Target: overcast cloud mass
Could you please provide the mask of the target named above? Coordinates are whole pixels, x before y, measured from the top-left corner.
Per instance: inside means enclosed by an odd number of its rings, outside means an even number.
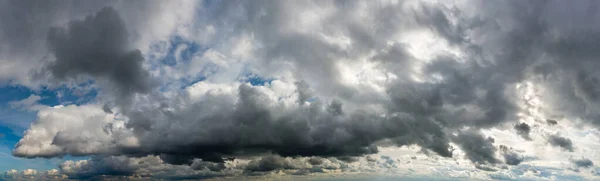
[[[257,0],[249,1],[119,1],[56,1],[0,0],[0,85],[7,96],[13,88],[30,91],[21,97],[0,98],[8,114],[0,118],[0,126],[12,128],[16,138],[13,144],[7,136],[1,157],[20,157],[28,160],[73,158],[56,163],[51,170],[8,170],[0,180],[119,179],[127,180],[166,179],[256,179],[295,180],[366,173],[371,177],[418,179],[494,180],[600,180],[600,167],[594,164],[600,157],[600,94],[600,52],[600,8],[596,1],[498,1],[476,0],[442,1],[431,0],[331,1],[316,0],[286,1]],[[12,111],[25,112],[35,119],[28,120],[8,115]]]

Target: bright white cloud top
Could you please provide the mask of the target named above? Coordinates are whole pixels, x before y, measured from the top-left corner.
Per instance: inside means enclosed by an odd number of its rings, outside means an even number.
[[[488,180],[507,179],[539,180],[600,179],[595,161],[599,159],[600,139],[600,75],[596,70],[599,66],[600,29],[598,9],[595,1],[412,1],[106,1],[6,1],[0,1],[0,80],[3,85],[21,85],[32,89],[65,86],[75,89],[92,89],[99,92],[92,101],[48,107],[37,103],[42,98],[37,95],[10,104],[14,107],[38,112],[37,116],[15,146],[12,155],[25,158],[75,156],[90,156],[89,160],[69,161],[60,164],[59,170],[37,173],[8,171],[5,176],[12,179],[41,176],[47,179],[113,177],[124,179],[141,178],[185,179],[261,175],[336,175],[368,172],[374,175]]]

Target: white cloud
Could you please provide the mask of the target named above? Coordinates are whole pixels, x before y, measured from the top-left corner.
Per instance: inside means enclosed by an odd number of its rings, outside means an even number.
[[[37,115],[37,119],[24,134],[23,138],[18,142],[13,151],[14,155],[29,157],[38,157],[36,156],[49,157],[67,154],[76,155],[99,154],[103,153],[106,154],[113,152],[118,148],[123,147],[137,147],[137,141],[125,127],[123,120],[116,115],[105,113],[99,105],[86,105],[78,106],[74,105],[62,106],[63,105],[41,109]]]

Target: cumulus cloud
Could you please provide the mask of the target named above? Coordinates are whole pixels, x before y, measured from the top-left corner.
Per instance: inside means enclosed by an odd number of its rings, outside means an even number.
[[[94,15],[87,16],[84,20],[78,20],[72,21],[65,27],[54,27],[49,30],[47,37],[49,49],[56,59],[50,62],[46,67],[53,77],[58,79],[77,78],[80,76],[91,76],[98,79],[104,79],[115,85],[116,90],[120,92],[124,95],[129,95],[132,93],[148,93],[152,87],[150,75],[142,66],[144,58],[140,51],[132,48],[130,44],[131,39],[128,32],[126,25],[118,13],[112,7],[107,7],[102,9]]]
[[[161,157],[157,156],[136,157],[118,156],[111,156],[107,157],[95,156],[88,160],[70,161],[66,161],[60,164],[60,172],[70,179],[128,179],[132,180],[155,179],[202,179],[227,176],[231,177],[245,174],[252,175],[261,175],[281,172],[294,175],[301,174],[321,173],[335,171],[342,171],[349,166],[345,163],[333,158],[312,158],[321,160],[319,164],[312,165],[308,158],[297,158],[283,157],[276,155],[266,155],[261,157],[257,157],[250,160],[246,159],[237,159],[221,163],[208,162],[197,159],[193,160],[191,165],[175,165],[164,162]]]
[[[58,169],[53,169],[42,172],[32,169],[28,169],[20,171],[19,171],[12,169],[11,170],[7,170],[1,178],[0,176],[0,180],[13,181],[29,180],[34,181],[38,180],[49,181],[54,181],[63,180],[67,178],[66,175],[60,173]]]
[[[79,106],[73,105],[68,106],[58,106],[41,109],[38,113],[38,118],[36,122],[31,125],[29,130],[24,133],[24,137],[20,139],[12,153],[16,156],[25,157],[51,157],[62,156],[68,154],[73,155],[108,154],[116,152],[112,149],[134,147],[138,144],[136,138],[126,129],[123,121],[118,119],[114,114],[108,114],[103,111],[100,106],[90,105]]]
[[[172,165],[164,163],[158,156],[152,156],[137,158],[133,158],[122,156],[114,156],[112,157],[93,157],[89,160],[69,161],[62,163],[59,167],[62,173],[72,179],[99,179],[108,176],[108,178],[131,179],[141,178],[170,179],[199,179],[225,175],[225,172],[214,172],[209,168],[197,166],[203,164],[201,160],[194,161],[194,166],[188,166]]]
[[[509,165],[517,165],[524,161],[524,156],[523,156],[511,148],[508,147],[504,145],[500,145],[499,147],[502,154],[504,158],[504,162]]]
[[[467,130],[460,133],[458,135],[455,139],[455,141],[465,153],[466,157],[477,166],[481,165],[494,164],[501,163],[495,156],[497,149],[493,144],[494,143],[494,139],[490,137],[486,138],[480,133],[476,131],[471,130]]]
[[[558,124],[559,123],[555,120],[547,119],[546,122],[548,125],[553,126]]]
[[[529,125],[525,123],[519,123],[514,126],[514,128],[520,136],[527,140],[531,140],[531,136],[530,138],[529,134],[531,131],[531,129]]]
[[[279,170],[302,170],[311,172],[318,167],[337,168],[360,162],[362,156],[378,153],[381,146],[418,146],[423,153],[449,158],[455,157],[455,144],[478,169],[494,171],[497,164],[517,165],[524,160],[522,155],[506,147],[499,147],[504,160],[497,159],[493,138],[484,136],[480,130],[511,126],[524,139],[532,141],[531,126],[522,120],[529,115],[539,121],[550,117],[578,121],[586,125],[598,126],[599,76],[593,69],[597,66],[595,49],[598,37],[593,24],[569,19],[589,19],[592,23],[595,17],[584,13],[559,11],[564,7],[588,7],[587,2],[566,3],[558,1],[530,2],[473,1],[469,3],[408,1],[394,2],[321,1],[284,2],[278,1],[228,1],[205,3],[201,6],[165,6],[172,8],[164,11],[176,14],[190,7],[195,21],[186,21],[156,12],[166,18],[143,19],[155,13],[152,7],[140,6],[145,12],[127,11],[137,3],[111,3],[95,6],[86,16],[65,18],[61,23],[44,24],[40,31],[51,58],[39,59],[44,66],[38,73],[47,73],[53,80],[61,82],[92,79],[103,88],[97,102],[40,109],[35,120],[15,147],[12,154],[23,157],[95,156],[92,160],[64,163],[60,169],[72,178],[91,178],[97,175],[127,176],[154,172],[154,167],[135,161],[142,159],[185,170],[190,178],[199,175],[210,176],[228,170],[226,157],[249,157],[273,154],[250,161],[242,170],[249,172],[269,172]],[[16,45],[29,43],[28,32],[6,31],[3,25],[0,37]],[[550,134],[547,140],[550,145],[573,151],[573,142],[568,138]],[[391,168],[396,164],[387,157],[366,157],[369,163]],[[153,22],[159,26],[165,25],[167,30],[148,28],[149,34],[140,33]],[[41,6],[31,3],[18,4],[30,12]],[[156,42],[145,39],[157,35],[168,38]],[[172,54],[175,63],[170,64],[163,53]],[[39,38],[39,30],[20,24],[31,31]],[[557,125],[557,121],[548,119],[545,127]],[[2,25],[16,23],[2,18]],[[248,80],[250,74],[261,84]],[[35,102],[36,96],[21,103]]]
[[[583,158],[579,159],[571,159],[571,162],[577,167],[582,167],[586,168],[591,167],[595,164],[589,159],[581,157]]]
[[[565,150],[572,152],[574,151],[573,144],[570,138],[563,137],[557,134],[554,135],[549,135],[547,139],[548,139],[548,143],[552,145],[552,146],[559,147]]]

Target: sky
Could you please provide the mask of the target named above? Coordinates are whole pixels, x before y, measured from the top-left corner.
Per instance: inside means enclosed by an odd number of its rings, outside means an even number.
[[[598,2],[591,0],[572,1],[402,0],[309,0],[287,1],[263,0],[244,1],[186,0],[159,1],[91,0],[0,0],[0,172],[0,180],[62,180],[66,179],[161,180],[565,180],[600,180],[600,129],[600,53],[600,16]]]

